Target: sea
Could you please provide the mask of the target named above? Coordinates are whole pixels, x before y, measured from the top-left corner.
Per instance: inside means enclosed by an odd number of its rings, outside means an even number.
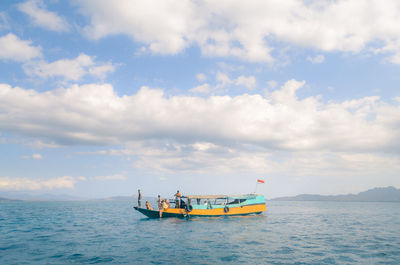
[[[267,202],[267,211],[260,215],[233,217],[176,219],[177,218],[149,219],[133,209],[135,203],[124,201],[78,201],[73,202],[0,202],[0,265],[11,264],[400,264],[400,203],[344,202],[285,202],[275,201]]]

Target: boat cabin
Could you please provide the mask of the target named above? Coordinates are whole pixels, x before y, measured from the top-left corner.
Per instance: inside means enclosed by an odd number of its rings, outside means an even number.
[[[181,202],[181,208],[189,207],[189,205],[191,209],[205,209],[224,208],[228,206],[231,207],[238,207],[246,205],[250,205],[260,203],[265,203],[264,196],[260,195],[252,194],[248,194],[246,195],[229,195],[231,196],[225,195],[187,195],[182,197],[183,206]]]

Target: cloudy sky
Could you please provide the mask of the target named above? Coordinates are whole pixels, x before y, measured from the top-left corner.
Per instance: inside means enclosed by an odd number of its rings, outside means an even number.
[[[107,0],[45,1],[0,1],[0,195],[12,192],[66,194],[88,198],[134,194],[139,187],[145,195],[169,195],[178,189],[184,193],[253,193],[257,177],[266,180],[257,190],[269,198],[302,193],[334,194],[359,192],[377,186],[400,186],[400,66],[400,1],[347,1],[253,0],[247,1],[169,0],[165,1]]]

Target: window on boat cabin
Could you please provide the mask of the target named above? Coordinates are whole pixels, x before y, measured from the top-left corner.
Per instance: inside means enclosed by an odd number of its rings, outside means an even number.
[[[215,205],[221,205],[234,204],[238,204],[243,202],[247,200],[245,199],[228,199],[224,198],[212,199],[200,199],[196,198],[198,199],[192,199],[190,202],[191,204],[204,205],[210,204]]]
[[[203,205],[207,205],[208,203],[208,199],[204,199],[196,198],[197,199],[193,199],[191,202],[191,204]]]
[[[229,199],[228,203],[226,204],[238,204],[246,201],[246,199]]]
[[[226,203],[226,199],[224,198],[220,199],[215,199],[213,203],[213,205],[225,205]]]

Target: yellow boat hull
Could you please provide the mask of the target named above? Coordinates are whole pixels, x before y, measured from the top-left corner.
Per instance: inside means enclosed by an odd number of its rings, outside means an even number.
[[[225,208],[204,209],[194,209],[190,211],[186,211],[185,209],[177,208],[168,208],[163,211],[162,217],[184,217],[191,216],[208,217],[227,216],[242,215],[255,214],[259,214],[266,210],[266,204],[254,204],[252,205],[246,205],[238,207],[229,207],[227,211]],[[141,208],[133,207],[138,211],[151,218],[160,218],[160,213],[156,210],[149,210]]]

